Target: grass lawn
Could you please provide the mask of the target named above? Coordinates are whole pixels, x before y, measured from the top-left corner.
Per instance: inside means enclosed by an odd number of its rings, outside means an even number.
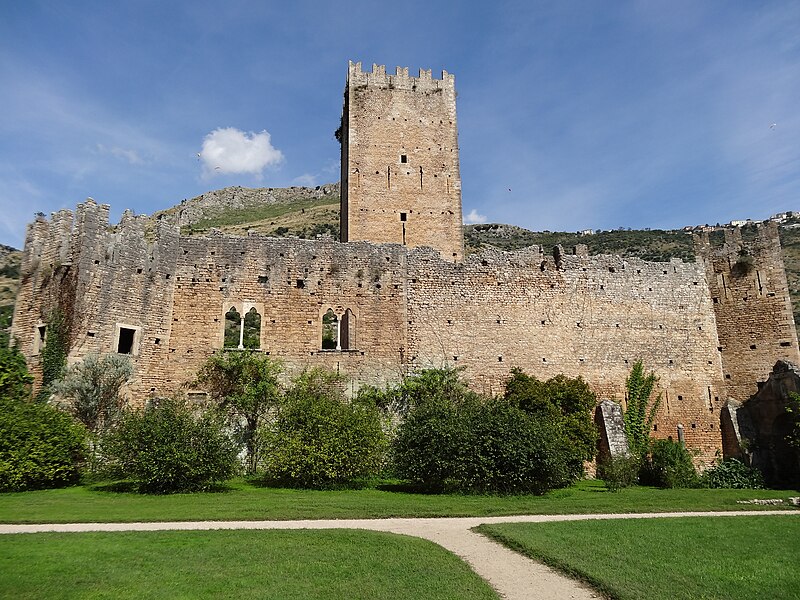
[[[615,493],[608,492],[601,481],[589,480],[540,496],[485,496],[448,494],[436,495],[404,492],[392,487],[337,491],[296,490],[260,487],[241,481],[232,482],[224,492],[152,496],[114,492],[88,486],[29,492],[0,494],[0,523],[34,523],[223,520],[288,520],[292,519],[468,516],[623,512],[661,512],[681,510],[709,510],[772,509],[751,505],[739,505],[735,501],[759,498],[786,498],[800,494],[789,491],[759,490],[721,490],[685,489],[664,490],[644,487],[627,488]]]
[[[0,536],[0,598],[182,598],[359,599],[388,598],[397,599],[497,599],[496,593],[461,560],[432,542],[399,535],[354,530],[272,531],[131,532],[66,534],[25,534]]]
[[[585,580],[614,599],[702,599],[747,600],[756,598],[795,599],[800,596],[800,515],[792,516],[712,517],[645,520],[593,521],[535,524],[513,524],[483,525],[476,529],[495,538],[512,548]]]

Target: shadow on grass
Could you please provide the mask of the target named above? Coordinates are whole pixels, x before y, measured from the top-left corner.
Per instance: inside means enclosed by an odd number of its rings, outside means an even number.
[[[139,487],[135,482],[124,480],[125,481],[102,482],[95,483],[87,486],[91,491],[125,494],[132,494],[158,496],[185,493],[225,493],[233,491],[235,488],[225,483],[213,484],[202,489],[190,490],[180,490],[161,492],[155,492],[141,491]]]

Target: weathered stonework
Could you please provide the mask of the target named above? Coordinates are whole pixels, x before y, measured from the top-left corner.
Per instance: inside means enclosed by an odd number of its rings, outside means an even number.
[[[383,66],[374,65],[371,73],[362,72],[360,63],[350,62],[345,92],[341,132],[342,150],[341,240],[397,243],[411,247],[428,246],[438,249],[444,258],[455,261],[462,260],[464,252],[454,76],[443,71],[441,80],[432,78],[431,71],[420,70],[418,78],[408,76],[408,68],[397,68],[395,75],[387,75]]]
[[[737,397],[767,375],[776,358],[800,359],[776,235],[768,229],[752,254],[754,273],[735,280],[729,275],[731,263],[708,245],[702,246],[697,263],[658,263],[612,256],[588,256],[585,247],[550,252],[536,246],[515,252],[488,251],[464,258],[453,77],[409,79],[406,70],[388,78],[379,66],[366,74],[351,64],[344,107],[342,217],[344,242],[221,235],[181,237],[178,219],[156,221],[126,213],[118,226],[108,224],[108,207],[88,200],[73,213],[64,210],[28,225],[13,331],[34,373],[40,378],[41,332],[50,310],[59,305],[68,316],[72,333],[70,362],[94,352],[124,352],[133,358],[136,373],[127,390],[132,403],[187,389],[203,361],[224,344],[225,314],[232,308],[242,315],[252,308],[261,316],[260,350],[283,361],[289,373],[319,365],[348,374],[353,385],[392,383],[414,368],[447,365],[461,366],[474,389],[498,395],[513,366],[543,379],[562,374],[583,377],[602,398],[625,402],[625,379],[637,359],[656,372],[663,397],[653,435],[676,438],[682,428],[687,446],[700,449],[702,458],[709,461],[722,446],[719,414],[729,395]],[[339,350],[322,350],[323,316],[330,308],[338,320]],[[386,167],[400,179],[391,189],[385,180]],[[417,189],[419,166],[432,181]]]

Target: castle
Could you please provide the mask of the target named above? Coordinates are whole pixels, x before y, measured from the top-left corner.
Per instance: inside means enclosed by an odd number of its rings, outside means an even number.
[[[534,246],[513,253],[491,250],[464,256],[454,77],[446,72],[437,80],[427,70],[412,78],[404,68],[389,76],[381,65],[363,73],[360,63],[350,63],[342,115],[341,241],[227,235],[181,236],[178,223],[125,213],[117,226],[108,225],[109,207],[87,199],[74,212],[63,210],[28,226],[12,332],[36,377],[41,377],[40,353],[47,336],[47,314],[59,307],[70,324],[70,362],[96,351],[129,354],[136,370],[126,392],[133,403],[185,389],[208,356],[224,347],[253,347],[283,362],[290,373],[315,365],[347,374],[353,386],[393,382],[414,369],[447,364],[461,367],[474,389],[496,395],[514,366],[543,379],[562,374],[584,377],[601,399],[624,401],[625,379],[637,358],[658,375],[663,399],[654,427],[656,437],[681,436],[708,461],[723,445],[720,414],[728,399],[747,400],[779,358],[800,364],[800,357],[776,226],[764,224],[754,240],[743,241],[738,230],[727,231],[723,245],[713,244],[706,233],[696,238],[696,262],[651,262],[608,255],[589,257],[585,247],[545,249]]]

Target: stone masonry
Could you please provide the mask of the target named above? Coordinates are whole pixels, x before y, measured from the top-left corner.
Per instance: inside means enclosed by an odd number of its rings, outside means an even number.
[[[353,391],[362,384],[387,384],[420,367],[458,365],[476,390],[498,395],[513,366],[544,379],[560,374],[583,377],[602,398],[625,402],[625,380],[636,359],[655,371],[663,398],[653,435],[676,438],[681,425],[688,447],[698,448],[707,462],[722,446],[719,415],[729,396],[742,401],[780,358],[800,363],[776,231],[764,229],[748,256],[748,269],[740,271],[731,257],[740,255],[733,237],[721,252],[702,240],[697,263],[660,263],[610,256],[587,256],[585,248],[548,250],[535,246],[514,253],[489,250],[464,258],[453,76],[409,78],[405,69],[390,77],[377,65],[369,75],[350,64],[344,109],[342,215],[344,242],[227,235],[181,236],[178,222],[125,214],[117,226],[108,223],[108,207],[88,199],[73,212],[65,210],[37,219],[28,227],[12,332],[37,377],[41,376],[40,354],[49,312],[59,306],[71,323],[70,363],[92,352],[118,352],[130,355],[136,372],[126,391],[132,403],[188,389],[200,365],[224,344],[225,315],[233,307],[241,316],[252,310],[260,315],[259,350],[283,362],[289,374],[318,365],[347,374]],[[336,349],[322,349],[323,317],[330,308],[343,331]],[[386,169],[398,182],[390,190]],[[416,188],[421,166],[422,188]]]

